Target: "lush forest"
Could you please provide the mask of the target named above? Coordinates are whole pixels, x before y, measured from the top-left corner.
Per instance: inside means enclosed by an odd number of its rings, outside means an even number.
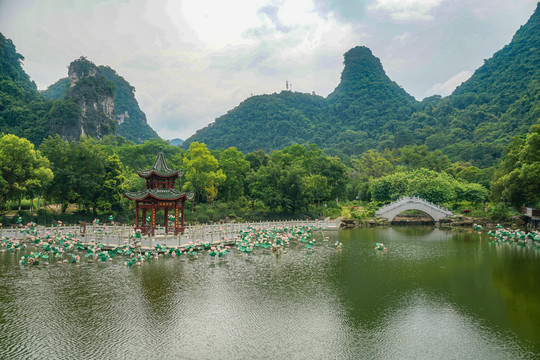
[[[53,103],[40,96],[35,84],[24,71],[21,64],[24,59],[24,57],[16,52],[15,46],[12,41],[0,34],[0,131],[17,135],[28,139],[35,144],[39,144],[49,133],[48,119]]]
[[[500,161],[504,148],[514,136],[524,134],[540,117],[540,54],[540,12],[539,7],[526,24],[519,29],[510,43],[487,60],[474,74],[448,97],[432,96],[417,102],[386,75],[379,60],[365,47],[355,47],[344,55],[344,67],[339,85],[327,98],[287,91],[276,94],[251,97],[184,142],[185,149],[192,141],[204,142],[212,149],[236,146],[241,151],[247,152],[262,149],[266,151],[297,143],[314,143],[328,153],[343,158],[357,156],[367,150],[397,149],[409,145],[426,145],[430,151],[440,150],[453,161],[471,162],[475,166],[484,168],[494,165]]]
[[[371,217],[378,206],[403,196],[419,196],[458,212],[464,209],[474,209],[479,217],[503,218],[522,206],[540,206],[540,121],[524,136],[516,136],[506,150],[503,162],[495,167],[481,169],[468,163],[453,162],[439,150],[431,151],[424,145],[408,145],[396,150],[368,150],[358,157],[348,159],[349,164],[326,154],[316,145],[292,145],[268,154],[260,150],[244,154],[233,147],[223,150],[211,150],[203,143],[193,142],[186,150],[159,139],[148,140],[142,144],[136,144],[117,136],[107,136],[100,140],[89,138],[68,142],[57,135],[44,140],[37,149],[26,139],[10,134],[0,136],[0,202],[4,213],[22,208],[20,215],[28,217],[33,212],[51,219],[51,210],[58,217],[71,215],[68,219],[112,215],[121,221],[130,222],[134,215],[133,204],[124,197],[125,192],[144,188],[144,180],[138,177],[135,169],[151,167],[158,152],[163,151],[171,168],[182,169],[185,173],[177,182],[177,189],[195,194],[192,211],[187,214],[188,221],[257,220],[270,218],[339,216],[343,214],[342,204],[362,205],[358,217]],[[45,204],[56,204],[50,211],[43,211]]]

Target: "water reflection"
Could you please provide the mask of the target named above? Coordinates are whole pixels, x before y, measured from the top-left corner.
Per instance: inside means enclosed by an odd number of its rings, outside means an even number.
[[[528,355],[517,344],[504,338],[504,334],[499,334],[483,327],[477,320],[465,314],[450,303],[419,291],[404,297],[399,308],[391,309],[389,313],[384,319],[380,327],[375,330],[376,342],[373,351],[373,358],[384,359],[509,359]]]
[[[111,263],[54,264],[47,267],[18,267],[12,254],[0,254],[0,358],[121,358],[125,359],[162,358],[212,359],[216,358],[373,359],[509,359],[538,358],[540,354],[540,290],[536,284],[540,271],[537,252],[509,247],[495,247],[476,233],[464,234],[431,228],[415,229],[363,229],[329,233],[331,243],[340,240],[345,246],[342,252],[322,246],[313,251],[298,247],[279,257],[269,254],[254,255],[232,254],[224,261],[201,255],[197,261],[186,258],[165,259],[130,268],[115,260]],[[389,250],[385,254],[374,249],[376,242],[384,242]]]

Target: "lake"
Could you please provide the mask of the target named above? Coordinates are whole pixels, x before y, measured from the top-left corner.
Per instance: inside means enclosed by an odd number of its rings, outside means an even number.
[[[490,244],[487,233],[439,229],[433,227],[385,228],[316,232],[317,244],[310,250],[297,246],[278,256],[261,249],[250,255],[234,251],[219,260],[202,253],[195,261],[184,255],[178,258],[163,258],[129,268],[116,258],[111,262],[52,263],[47,266],[18,266],[20,254],[0,253],[0,359],[19,359],[330,359],[540,359],[540,252],[534,247]],[[327,235],[329,244],[343,242],[343,250],[322,244]],[[374,250],[377,242],[383,242],[388,251]]]

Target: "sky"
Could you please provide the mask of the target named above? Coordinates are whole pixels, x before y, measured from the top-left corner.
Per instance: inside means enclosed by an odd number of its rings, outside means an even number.
[[[41,90],[67,75],[69,64],[83,55],[97,65],[108,65],[135,87],[137,100],[151,127],[164,139],[187,138],[253,95],[278,93],[286,88],[287,81],[294,91],[317,94],[325,97],[337,87],[343,67],[343,54],[355,46],[367,46],[381,61],[388,76],[418,100],[436,94],[447,96],[498,50],[508,44],[519,27],[525,24],[536,8],[536,0],[227,0],[0,0],[0,32],[14,42],[18,53],[24,56],[23,68]]]

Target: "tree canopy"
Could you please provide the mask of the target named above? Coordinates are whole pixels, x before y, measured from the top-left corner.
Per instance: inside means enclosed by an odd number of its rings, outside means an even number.
[[[18,137],[12,134],[0,135],[0,203],[4,207],[7,200],[19,200],[25,197],[33,197],[42,193],[42,189],[48,185],[53,179],[53,173],[49,166],[49,161],[46,157],[42,156],[40,151],[34,149],[34,145],[26,139]]]

